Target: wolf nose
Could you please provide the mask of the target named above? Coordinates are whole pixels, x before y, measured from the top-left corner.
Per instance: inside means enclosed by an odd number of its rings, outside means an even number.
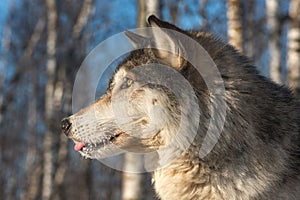
[[[72,124],[71,123],[68,118],[64,118],[61,122],[61,128],[66,136],[70,135],[69,134],[70,128]]]

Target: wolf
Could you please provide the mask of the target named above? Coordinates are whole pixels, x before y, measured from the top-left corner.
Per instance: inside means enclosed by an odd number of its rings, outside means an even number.
[[[299,103],[290,90],[273,82],[259,73],[249,59],[241,54],[233,47],[208,33],[183,30],[154,16],[150,16],[148,20],[149,26],[159,30],[159,34],[152,34],[151,39],[129,31],[125,32],[129,40],[136,46],[150,42],[158,44],[163,43],[167,44],[174,52],[153,48],[146,48],[133,51],[120,63],[111,79],[109,86],[105,94],[92,104],[69,117],[62,120],[61,126],[65,135],[75,142],[74,149],[86,157],[93,159],[108,157],[126,151],[150,153],[157,152],[158,159],[165,159],[162,165],[153,171],[153,184],[158,197],[163,200],[176,199],[214,199],[247,200],[253,199],[266,200],[286,199],[295,200],[300,198],[300,170]],[[205,157],[198,156],[210,123],[213,116],[223,115],[218,108],[212,109],[212,105],[216,98],[215,94],[211,93],[203,75],[199,74],[191,63],[182,56],[194,54],[183,40],[166,30],[172,30],[191,38],[204,48],[215,64],[220,74],[225,91],[221,97],[226,103],[224,122],[217,142]],[[179,90],[188,106],[184,111],[175,93],[166,86],[145,80],[151,68],[161,64],[166,65],[172,70],[178,73],[188,81],[195,92],[193,101],[186,97],[185,90]],[[198,108],[202,112],[198,115],[194,114]],[[159,76],[159,72],[150,76]],[[179,128],[184,131],[178,133]],[[181,145],[187,141],[188,145]],[[196,130],[195,134],[191,133]]]

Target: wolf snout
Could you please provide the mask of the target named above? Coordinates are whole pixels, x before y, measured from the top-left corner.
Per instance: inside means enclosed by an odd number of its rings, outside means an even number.
[[[70,129],[72,124],[68,118],[64,118],[61,122],[61,128],[64,134],[67,136],[69,135]]]

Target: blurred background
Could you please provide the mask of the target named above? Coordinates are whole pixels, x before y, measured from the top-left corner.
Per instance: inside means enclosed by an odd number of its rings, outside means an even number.
[[[133,28],[146,26],[145,19],[148,14],[152,13],[184,29],[193,29],[211,32],[221,39],[229,42],[242,52],[251,58],[261,73],[278,83],[288,85],[298,96],[300,88],[300,0],[294,0],[184,0],[63,0],[0,0],[0,199],[41,199],[45,200],[52,199],[108,199],[156,199],[151,184],[151,174],[134,175],[120,172],[103,165],[100,161],[84,159],[73,150],[73,144],[61,133],[60,122],[62,118],[71,114],[72,90],[76,73],[86,55],[100,42],[117,33]],[[124,160],[124,168],[132,164],[128,158]],[[98,89],[104,92],[106,83]]]

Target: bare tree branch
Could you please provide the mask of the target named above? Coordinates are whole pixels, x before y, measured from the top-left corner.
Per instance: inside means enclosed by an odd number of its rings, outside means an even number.
[[[83,3],[83,5],[76,23],[73,27],[73,29],[72,34],[75,39],[77,39],[82,31],[84,27],[87,23],[88,19],[92,12],[93,4],[93,0],[85,0]]]
[[[24,51],[24,56],[28,58],[31,57],[34,50],[37,44],[41,37],[43,31],[45,27],[46,20],[44,15],[42,14],[35,26],[33,34],[32,34],[27,46],[26,47]]]

